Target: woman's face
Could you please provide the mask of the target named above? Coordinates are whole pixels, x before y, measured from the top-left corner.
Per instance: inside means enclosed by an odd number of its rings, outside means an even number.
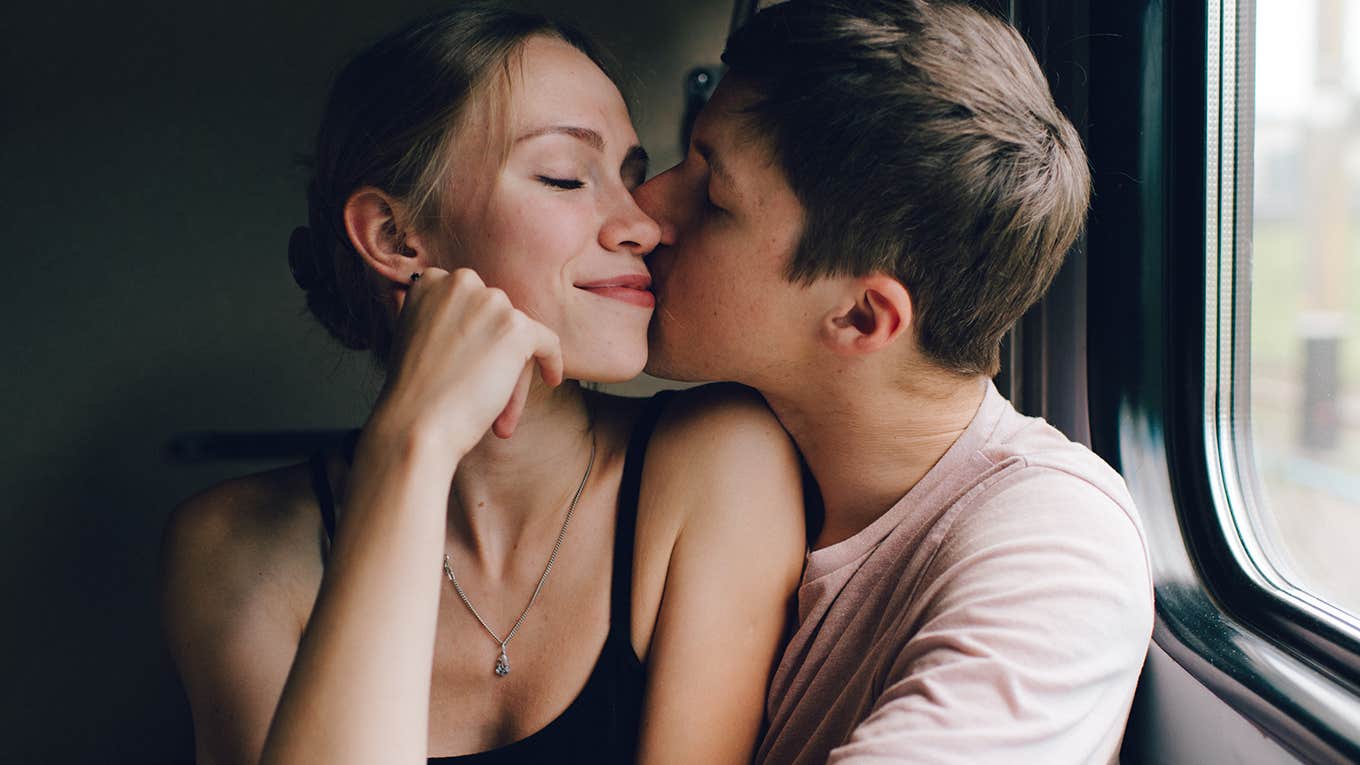
[[[441,266],[473,268],[487,284],[504,290],[516,307],[559,334],[568,378],[609,382],[630,379],[643,369],[647,353],[647,329],[654,305],[649,274],[641,258],[658,243],[659,226],[636,206],[631,192],[645,179],[647,161],[617,88],[589,58],[570,45],[554,38],[536,37],[527,41],[518,60],[512,60],[508,104],[494,119],[506,119],[507,161],[499,163],[497,136],[475,114],[460,130],[445,191],[450,233]],[[467,180],[494,177],[490,185]]]

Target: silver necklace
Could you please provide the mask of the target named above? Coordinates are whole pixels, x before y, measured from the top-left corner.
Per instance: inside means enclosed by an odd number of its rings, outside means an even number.
[[[495,674],[500,678],[510,674],[511,667],[507,654],[507,644],[514,637],[539,595],[544,585],[558,554],[570,521],[591,473],[596,454],[596,443],[593,433],[589,460],[585,472],[568,508],[564,521],[542,575],[528,603],[504,639],[500,638],[479,614],[459,584],[451,567],[450,555],[445,554],[443,567],[444,571],[462,602],[490,636],[498,643],[500,651],[494,667]]]

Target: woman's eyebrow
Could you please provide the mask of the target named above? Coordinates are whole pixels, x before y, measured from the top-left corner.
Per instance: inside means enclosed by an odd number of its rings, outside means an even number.
[[[532,130],[520,136],[515,142],[518,143],[545,135],[558,134],[567,135],[585,143],[598,151],[603,151],[605,144],[603,137],[596,131],[586,128],[571,126],[560,125],[543,127]]]

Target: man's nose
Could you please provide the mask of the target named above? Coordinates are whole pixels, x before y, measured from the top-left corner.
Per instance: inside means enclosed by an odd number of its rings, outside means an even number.
[[[676,211],[671,207],[674,203],[673,191],[675,178],[680,165],[678,164],[646,181],[633,192],[637,205],[660,227],[659,245],[670,245],[675,242],[677,230],[676,223],[677,218]]]

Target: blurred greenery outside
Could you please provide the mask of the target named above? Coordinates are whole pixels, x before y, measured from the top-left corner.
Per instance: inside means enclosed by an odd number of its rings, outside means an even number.
[[[1340,437],[1334,449],[1306,449],[1301,440],[1304,354],[1301,316],[1315,309],[1309,291],[1315,268],[1307,230],[1297,221],[1258,221],[1254,228],[1251,295],[1251,421],[1258,471],[1266,493],[1267,517],[1260,519],[1280,548],[1274,553],[1300,586],[1360,616],[1360,572],[1354,550],[1360,536],[1360,228],[1349,231],[1347,252],[1334,278],[1344,279],[1344,305],[1331,307],[1345,314],[1340,346]]]
[[[1313,266],[1308,257],[1308,239],[1302,226],[1294,223],[1276,222],[1256,223],[1253,236],[1252,333],[1252,361],[1254,374],[1294,375],[1296,379],[1304,360],[1298,324],[1300,314],[1312,309],[1306,294],[1308,275]],[[1360,395],[1360,230],[1350,231],[1349,250],[1341,276],[1347,285],[1346,324],[1342,342],[1341,376],[1344,388]]]

